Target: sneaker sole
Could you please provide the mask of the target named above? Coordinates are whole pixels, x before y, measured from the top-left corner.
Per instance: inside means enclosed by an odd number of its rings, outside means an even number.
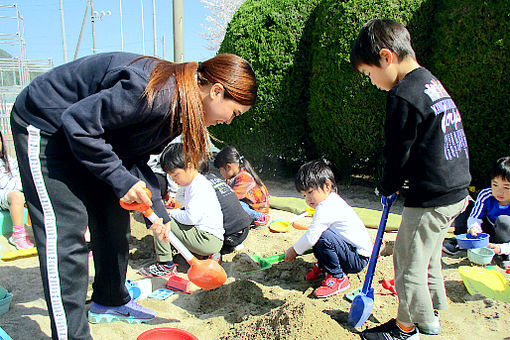
[[[142,276],[146,278],[169,278],[175,275],[176,273],[174,269],[171,270],[167,273],[163,275],[154,275],[150,273],[146,272],[143,268],[139,270],[138,269],[137,274]],[[175,266],[174,268],[176,268]]]
[[[322,275],[322,276],[312,279],[307,279],[305,275],[305,277],[304,280],[308,282],[312,282],[320,280],[323,280],[325,277],[325,275]]]
[[[418,340],[420,339],[419,334],[419,333],[415,334],[414,334],[407,338],[405,339],[408,340]],[[365,336],[362,332],[360,335],[361,339],[362,339],[366,340],[370,338],[365,337]]]
[[[139,272],[137,272],[137,274],[149,279],[154,278],[169,278],[175,275],[171,272],[167,274],[158,276],[155,276],[151,274],[146,274]]]
[[[337,291],[331,293],[327,295],[318,296],[314,294],[317,298],[325,298],[333,296],[345,291],[349,289],[350,287],[350,283],[348,286],[341,289]]]
[[[114,315],[112,314],[101,314],[93,313],[89,311],[88,315],[88,319],[89,323],[96,324],[100,324],[109,323],[117,321],[120,321],[132,324],[138,324],[148,322],[154,319],[154,316],[150,319],[143,319],[127,317]]]
[[[35,246],[25,248],[21,247],[15,243],[12,237],[13,236],[9,237],[8,242],[10,244],[16,248],[16,250],[20,250],[29,249]]]
[[[452,252],[444,248],[442,250],[445,254],[453,256],[456,256],[462,253],[462,251],[461,250],[454,252]]]
[[[420,334],[433,335],[439,335],[441,334],[441,330],[439,329],[430,329],[422,328],[418,326],[418,329]]]

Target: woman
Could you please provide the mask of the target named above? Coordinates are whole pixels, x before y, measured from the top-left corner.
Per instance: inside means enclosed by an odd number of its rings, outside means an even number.
[[[149,205],[167,222],[169,218],[160,199],[157,179],[147,164],[150,154],[158,154],[175,136],[182,135],[187,162],[197,164],[205,155],[208,144],[206,126],[231,122],[233,118],[245,112],[254,104],[257,92],[255,74],[247,61],[232,54],[222,54],[201,63],[194,62],[178,64],[154,58],[125,53],[105,53],[82,58],[56,68],[34,79],[19,95],[12,110],[11,123],[20,170],[38,250],[44,290],[51,321],[53,338],[91,339],[85,309],[88,274],[87,249],[83,235],[88,224],[90,229],[95,271],[89,321],[98,323],[120,320],[131,322],[145,322],[154,318],[154,313],[131,300],[124,283],[128,261],[129,213],[120,207],[119,200],[129,203],[142,201]],[[148,187],[154,195],[152,203],[143,188]]]

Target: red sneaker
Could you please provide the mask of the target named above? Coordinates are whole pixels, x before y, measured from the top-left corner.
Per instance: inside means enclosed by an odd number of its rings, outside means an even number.
[[[222,257],[220,253],[214,253],[210,255],[209,254],[208,259],[210,259],[219,263],[220,265],[222,261]]]
[[[327,272],[323,269],[319,268],[318,263],[315,263],[313,266],[311,271],[306,274],[305,279],[307,281],[312,281],[316,280],[321,279],[325,276],[323,275]]]
[[[314,291],[314,295],[319,298],[324,298],[332,296],[344,291],[350,288],[350,283],[348,278],[346,275],[341,279],[332,277],[330,274],[327,274],[320,287]]]

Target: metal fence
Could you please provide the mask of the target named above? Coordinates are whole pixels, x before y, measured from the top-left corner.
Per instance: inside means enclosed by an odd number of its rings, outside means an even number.
[[[26,60],[20,63],[18,60],[18,58],[12,58],[9,64],[5,58],[0,58],[0,130],[4,138],[5,146],[7,151],[10,156],[15,157],[14,147],[10,125],[10,112],[17,96],[28,83],[32,79],[38,75],[52,68],[53,64],[52,60],[45,61],[33,60]],[[23,64],[24,71],[29,77],[27,83],[22,84],[18,81],[22,78],[18,72],[20,64]],[[5,75],[9,75],[11,76],[9,80],[14,80],[14,82],[8,81],[7,83]]]
[[[19,57],[4,57],[0,58],[0,130],[4,138],[5,148],[10,156],[15,157],[14,147],[10,123],[10,112],[17,96],[26,85],[36,76],[47,71],[53,67],[53,62],[51,59],[45,60],[29,60],[26,56],[26,49],[24,37],[24,29],[23,18],[16,4],[11,5],[0,5],[0,47],[5,46],[14,47],[19,53]],[[7,52],[2,55],[9,55]]]

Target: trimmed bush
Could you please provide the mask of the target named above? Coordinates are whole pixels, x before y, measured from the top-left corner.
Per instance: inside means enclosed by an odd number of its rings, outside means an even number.
[[[307,30],[308,23],[318,0],[303,1],[299,0],[272,0],[252,1],[248,0],[238,10],[229,25],[219,53],[234,53],[250,61],[256,73],[259,87],[257,103],[248,113],[235,119],[230,127],[222,126],[211,127],[212,134],[227,144],[235,145],[258,170],[268,175],[278,173],[289,174],[288,164],[302,159],[306,153],[313,153],[308,134],[308,128],[305,114],[308,101],[308,78],[309,67],[306,56],[309,52],[308,43],[303,33]]]
[[[308,118],[312,131],[312,138],[321,154],[332,162],[340,180],[348,180],[353,173],[377,175],[381,162],[382,148],[384,144],[383,131],[385,108],[385,92],[379,91],[371,84],[369,79],[352,70],[349,59],[351,47],[362,25],[373,17],[390,18],[406,24],[423,1],[419,0],[347,1],[324,0],[317,10],[317,21],[314,27],[313,42],[312,76],[310,82],[310,113]]]
[[[419,36],[417,52],[426,56],[422,61],[423,65],[431,70],[441,81],[456,103],[461,114],[466,132],[470,154],[470,164],[473,182],[476,187],[490,185],[490,170],[499,157],[510,155],[510,74],[508,66],[510,62],[510,6],[508,0],[481,1],[475,0],[435,0],[432,9],[435,14],[417,22],[427,21],[428,26],[433,28],[433,33],[426,36]],[[423,27],[423,23],[417,25]]]
[[[239,148],[256,167],[265,174],[273,174],[285,168],[284,174],[293,174],[296,166],[311,158],[322,157],[330,160],[339,179],[348,180],[353,173],[378,178],[382,164],[383,132],[386,93],[376,89],[367,78],[353,71],[349,62],[350,48],[362,25],[371,18],[390,18],[406,24],[410,31],[418,62],[439,78],[456,103],[462,115],[469,145],[473,182],[476,186],[487,185],[489,169],[497,158],[510,154],[510,87],[508,66],[510,55],[510,8],[507,0],[482,1],[472,0],[352,0],[348,1],[328,0],[301,1],[297,0],[248,0],[241,7],[230,24],[220,51],[235,53],[248,59],[254,67],[259,83],[259,101],[248,113],[234,121],[231,127],[215,127],[210,130],[222,140]]]

